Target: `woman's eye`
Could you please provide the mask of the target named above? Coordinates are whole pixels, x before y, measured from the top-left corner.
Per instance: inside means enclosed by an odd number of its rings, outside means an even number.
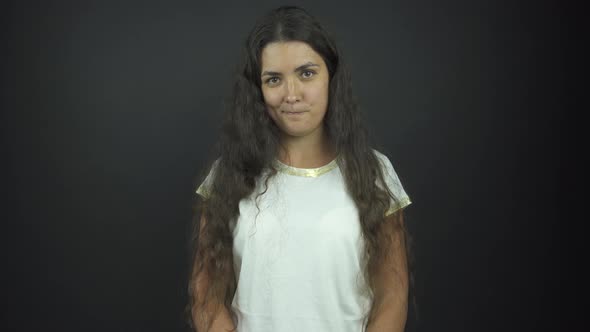
[[[315,73],[312,71],[307,70],[308,71],[304,71],[302,74],[302,75],[304,78],[308,78],[312,77]]]
[[[272,77],[266,80],[266,82],[270,84],[274,84],[278,82],[278,77]]]

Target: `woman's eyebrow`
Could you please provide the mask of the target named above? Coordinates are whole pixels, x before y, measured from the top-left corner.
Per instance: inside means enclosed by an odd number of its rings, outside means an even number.
[[[310,67],[319,67],[319,65],[311,62],[308,62],[298,67],[293,71],[295,72],[300,71],[306,69]],[[263,76],[262,77],[267,75],[272,76],[279,76],[282,74],[278,72],[268,71],[264,71],[261,76]]]

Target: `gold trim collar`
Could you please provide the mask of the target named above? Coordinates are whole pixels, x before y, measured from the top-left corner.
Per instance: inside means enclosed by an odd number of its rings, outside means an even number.
[[[338,161],[338,156],[329,163],[323,166],[316,168],[299,168],[287,165],[281,162],[277,159],[275,159],[273,164],[277,171],[291,175],[307,177],[318,177],[332,170],[338,166],[337,159]]]

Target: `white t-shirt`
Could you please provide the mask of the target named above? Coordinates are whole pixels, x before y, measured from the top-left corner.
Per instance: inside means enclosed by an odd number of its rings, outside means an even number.
[[[276,160],[274,166],[280,171],[269,180],[267,192],[258,198],[259,213],[254,202],[257,193],[264,191],[264,182],[259,180],[255,192],[240,202],[238,222],[232,225],[234,266],[238,286],[231,306],[238,319],[236,323],[238,332],[360,332],[365,330],[367,315],[370,309],[370,296],[361,271],[363,240],[356,206],[346,190],[344,179],[335,160],[321,167],[309,169],[291,167]],[[389,159],[374,149],[383,167],[386,183],[399,202],[392,204],[386,215],[411,204]],[[209,185],[214,173],[215,163],[208,176],[196,191],[207,198]]]

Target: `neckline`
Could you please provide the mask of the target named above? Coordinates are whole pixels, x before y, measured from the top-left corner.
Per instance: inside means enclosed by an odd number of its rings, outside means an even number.
[[[337,162],[339,155],[329,163],[319,167],[315,168],[300,168],[284,164],[276,158],[274,160],[274,165],[277,171],[291,175],[306,177],[318,177],[332,170],[338,166]]]

